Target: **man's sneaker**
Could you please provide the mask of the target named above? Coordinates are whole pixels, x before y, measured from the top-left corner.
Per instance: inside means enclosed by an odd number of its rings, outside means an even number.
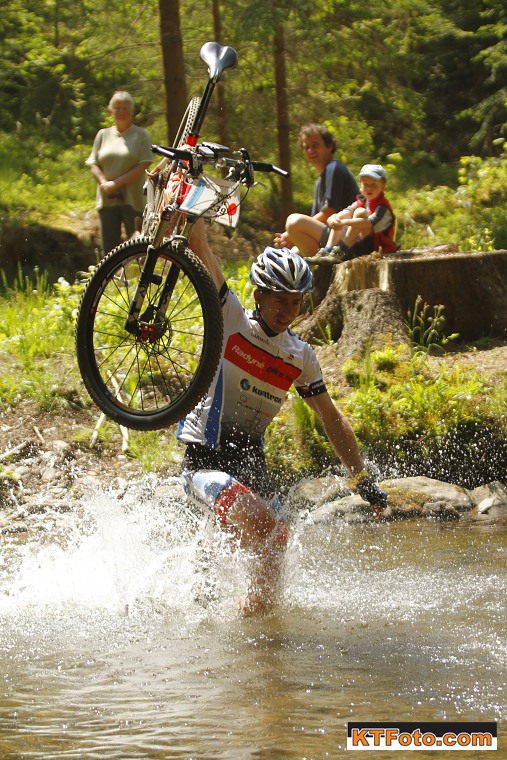
[[[342,263],[345,255],[345,252],[337,246],[335,246],[330,251],[323,248],[318,250],[315,256],[307,259],[309,263],[319,264],[323,263],[332,264],[337,264]]]

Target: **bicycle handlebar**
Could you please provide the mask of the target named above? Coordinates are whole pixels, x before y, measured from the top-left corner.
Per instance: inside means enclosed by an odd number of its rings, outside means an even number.
[[[222,155],[229,150],[227,147],[213,143],[205,143],[196,146],[195,150],[188,150],[180,148],[166,147],[160,146],[155,144],[151,146],[152,152],[163,156],[172,160],[181,160],[189,162],[191,170],[198,172],[205,163],[220,164],[230,167],[246,167],[250,166],[252,170],[266,173],[271,172],[275,173],[285,178],[289,176],[289,172],[271,163],[254,161],[250,160],[246,149],[241,149],[242,159],[235,159]]]
[[[290,172],[270,163],[251,161],[252,168],[256,171],[265,172],[273,172],[285,178],[290,176]]]

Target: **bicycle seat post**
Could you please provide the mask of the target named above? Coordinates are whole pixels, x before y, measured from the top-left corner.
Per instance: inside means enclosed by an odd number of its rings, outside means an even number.
[[[190,144],[195,144],[199,135],[202,124],[207,111],[212,94],[217,83],[226,69],[236,67],[238,60],[237,52],[231,46],[222,46],[215,42],[208,42],[203,45],[200,52],[200,57],[208,66],[208,71],[209,77],[198,109],[193,128],[190,134],[192,141]]]

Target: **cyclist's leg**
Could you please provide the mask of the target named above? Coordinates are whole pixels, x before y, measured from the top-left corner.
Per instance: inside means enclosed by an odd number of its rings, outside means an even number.
[[[219,470],[189,470],[184,467],[181,476],[186,494],[195,502],[211,511],[217,523],[235,533],[243,546],[253,548],[257,543],[261,543],[274,537],[279,543],[286,543],[288,532],[286,515],[276,493],[270,501],[266,500],[229,474]]]
[[[250,576],[248,593],[246,598],[240,602],[241,611],[245,614],[254,614],[268,610],[276,600],[281,571],[281,566],[288,533],[287,521],[278,497],[274,496],[270,503],[227,473],[215,470],[199,470],[195,471],[183,469],[181,474],[187,496],[202,506],[211,510],[217,522],[239,540],[241,547],[251,551],[253,555],[249,570]]]

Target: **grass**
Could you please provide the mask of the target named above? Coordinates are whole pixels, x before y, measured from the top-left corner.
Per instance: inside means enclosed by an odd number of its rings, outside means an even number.
[[[440,329],[427,334],[422,317],[412,324],[419,340],[414,340],[412,354],[404,346],[386,345],[382,350],[370,351],[359,361],[349,360],[341,369],[349,387],[327,385],[331,393],[350,420],[367,457],[380,463],[386,472],[408,473],[425,468],[420,463],[426,459],[426,471],[446,474],[449,467],[468,468],[461,476],[463,482],[475,482],[480,475],[473,471],[476,462],[495,479],[502,479],[507,469],[507,380],[498,380],[456,365],[450,369],[444,365],[431,369],[428,360],[433,346],[443,346],[446,337]],[[44,272],[28,278],[19,271],[14,284],[3,281],[4,295],[0,296],[0,411],[7,406],[15,408],[28,398],[42,411],[57,415],[69,409],[94,408],[84,390],[75,359],[74,330],[76,312],[84,285],[80,282],[71,285],[62,278],[49,286]],[[278,469],[300,474],[321,472],[327,467],[336,465],[336,460],[318,419],[298,397],[291,395],[266,435],[266,447],[269,458]],[[174,458],[174,430],[151,433],[130,432],[128,455],[141,461],[145,470],[163,471]],[[226,275],[231,285],[251,305],[252,289],[244,261],[226,264]],[[109,446],[115,427],[105,423],[98,440]],[[488,451],[487,459],[472,455],[477,449],[477,440]],[[440,469],[434,470],[436,460],[441,460]],[[447,452],[445,463],[442,452]]]

